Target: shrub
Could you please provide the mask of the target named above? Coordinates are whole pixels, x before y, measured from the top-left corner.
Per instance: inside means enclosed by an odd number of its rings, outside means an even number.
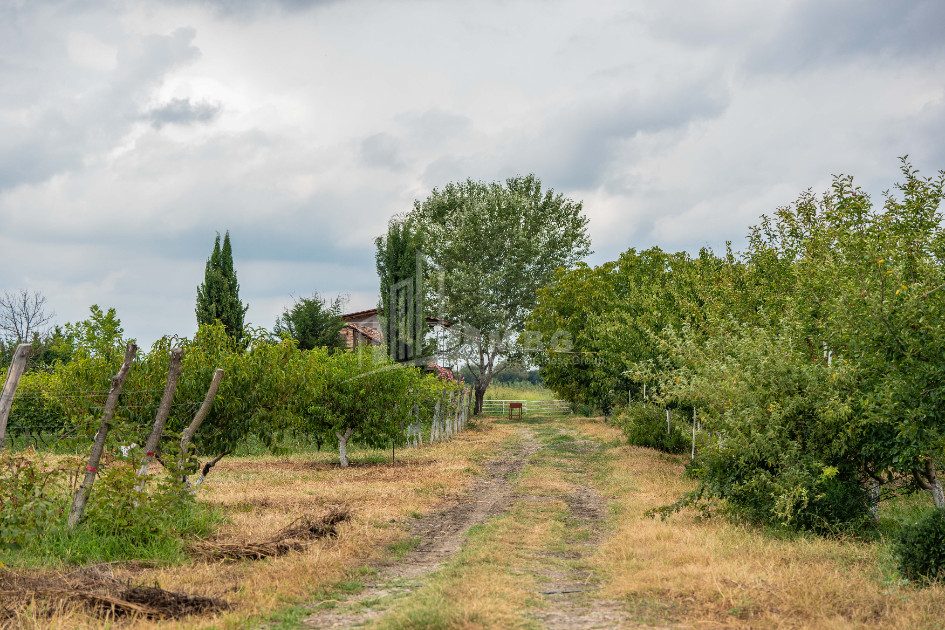
[[[669,431],[667,431],[666,414],[665,409],[652,405],[635,404],[627,408],[624,413],[616,417],[615,422],[624,432],[627,437],[629,444],[651,448],[670,453],[684,453],[690,445],[689,425],[681,425],[675,421],[671,421]]]
[[[59,513],[56,499],[50,481],[59,471],[47,471],[43,461],[31,450],[23,453],[0,452],[0,548],[16,549],[27,545],[29,541],[41,536],[53,526]]]
[[[926,582],[945,580],[945,509],[934,508],[923,515],[917,522],[903,526],[895,547],[895,552],[899,559],[899,568],[901,573],[911,580]]]

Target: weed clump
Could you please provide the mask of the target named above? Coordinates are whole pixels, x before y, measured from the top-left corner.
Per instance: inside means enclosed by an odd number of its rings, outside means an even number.
[[[911,580],[928,583],[945,579],[945,509],[935,508],[927,512],[915,523],[904,525],[900,531],[898,540],[894,547],[899,560],[900,573]]]
[[[650,448],[669,453],[683,453],[690,447],[690,437],[688,433],[688,426],[684,427],[672,419],[667,429],[666,411],[655,405],[632,405],[626,409],[624,413],[616,417],[615,424],[622,429],[627,438],[629,444],[644,447]]]

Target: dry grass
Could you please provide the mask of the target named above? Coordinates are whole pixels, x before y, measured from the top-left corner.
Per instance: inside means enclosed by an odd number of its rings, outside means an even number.
[[[672,502],[694,485],[682,477],[684,459],[666,456],[650,450],[625,446],[617,447],[600,490],[612,496],[620,517],[615,519],[616,531],[600,548],[595,561],[610,583],[602,595],[625,600],[641,621],[675,621],[684,626],[750,628],[945,628],[945,586],[920,589],[885,582],[882,575],[883,551],[880,545],[868,542],[807,537],[780,538],[718,518],[704,521],[687,512],[664,521],[642,517],[645,510]],[[603,441],[621,440],[620,432],[599,422],[579,425],[585,433]]]
[[[556,468],[531,462],[514,484],[516,499],[506,514],[473,528],[463,549],[416,594],[398,603],[391,612],[375,622],[370,628],[389,630],[420,628],[476,629],[483,628],[532,628],[536,623],[526,616],[527,611],[542,604],[537,596],[540,568],[546,553],[560,546],[565,533],[562,517],[569,511],[564,501],[553,497],[573,487]]]
[[[414,514],[425,513],[444,500],[457,495],[479,470],[479,462],[493,454],[502,442],[515,436],[512,429],[480,420],[479,429],[454,436],[452,442],[397,452],[397,463],[369,463],[341,469],[335,463],[338,454],[324,453],[312,457],[223,459],[200,490],[199,499],[222,508],[229,521],[214,537],[214,544],[223,545],[270,539],[302,515],[321,516],[337,509],[350,510],[351,519],[338,525],[337,538],[314,540],[301,551],[267,559],[232,562],[194,560],[178,567],[144,568],[113,567],[116,579],[160,586],[170,591],[216,597],[232,604],[232,611],[163,623],[140,618],[121,621],[124,628],[230,628],[244,626],[247,619],[264,618],[290,603],[309,601],[317,592],[345,579],[353,569],[378,558],[390,543],[405,536],[396,523]],[[86,614],[76,607],[63,606],[50,617],[29,609],[8,624],[14,628],[102,628],[102,618]],[[365,453],[376,460],[384,456],[379,453]]]

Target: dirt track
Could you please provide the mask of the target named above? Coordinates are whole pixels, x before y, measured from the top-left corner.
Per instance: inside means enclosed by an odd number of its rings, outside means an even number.
[[[313,614],[304,621],[304,627],[325,628],[345,628],[357,626],[386,612],[375,608],[360,608],[353,605],[368,599],[386,598],[422,586],[423,578],[435,571],[459,551],[470,528],[507,511],[512,501],[512,486],[509,479],[523,469],[528,458],[538,450],[539,444],[526,435],[520,447],[507,450],[501,457],[488,462],[482,475],[474,482],[461,500],[422,518],[410,520],[407,525],[411,535],[420,538],[419,543],[401,561],[380,568],[375,584],[368,585],[362,592],[346,600],[345,610],[330,609]]]
[[[547,628],[601,628],[626,627],[626,612],[615,602],[607,602],[590,598],[600,588],[598,579],[590,572],[579,568],[595,549],[603,534],[603,522],[607,512],[605,503],[594,488],[580,482],[587,473],[580,464],[582,454],[597,452],[598,445],[593,442],[575,441],[555,449],[548,444],[539,442],[531,428],[522,426],[522,441],[485,465],[484,470],[460,500],[425,517],[408,521],[409,534],[419,539],[417,545],[400,560],[379,568],[376,578],[359,593],[348,598],[334,607],[316,612],[304,620],[303,626],[315,628],[345,628],[361,626],[383,616],[394,600],[408,596],[423,586],[428,578],[461,550],[471,527],[507,513],[514,502],[563,500],[569,511],[568,520],[573,529],[590,533],[584,539],[568,541],[567,552],[543,552],[545,557],[534,556],[523,570],[537,576],[540,589],[536,595],[543,599],[542,606],[528,613],[527,617]],[[529,459],[540,452],[560,460],[571,478],[576,481],[569,492],[559,496],[536,496],[516,489],[513,478],[523,471]],[[561,568],[548,568],[550,560],[565,560],[551,563]],[[559,558],[548,558],[558,553]]]

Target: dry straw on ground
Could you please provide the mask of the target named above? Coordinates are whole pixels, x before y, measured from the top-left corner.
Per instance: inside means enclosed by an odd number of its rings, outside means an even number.
[[[596,553],[597,568],[607,576],[609,584],[601,595],[624,600],[640,621],[688,627],[773,628],[942,628],[945,624],[945,585],[922,589],[898,583],[883,573],[884,551],[881,545],[867,541],[830,539],[813,536],[776,536],[720,518],[701,520],[696,514],[684,512],[665,521],[643,517],[646,510],[673,502],[695,484],[683,477],[684,457],[669,457],[648,449],[621,446],[611,450],[616,456],[600,480],[600,490],[611,497],[618,516],[613,519],[615,531]],[[603,441],[624,440],[618,430],[595,422],[581,425],[582,431]]]
[[[78,608],[96,617],[108,620],[127,618],[178,619],[191,615],[215,612],[229,608],[228,603],[222,599],[171,592],[156,586],[123,582],[103,572],[91,568],[67,573],[49,572],[22,574],[13,571],[0,569],[0,623],[16,627],[18,618],[27,610],[34,615],[51,615],[68,608]]]
[[[356,452],[351,456],[356,465],[343,470],[337,466],[337,453],[284,457],[225,458],[199,490],[199,499],[221,509],[228,519],[204,548],[212,556],[211,547],[228,551],[260,541],[266,543],[266,559],[218,560],[198,556],[180,566],[144,567],[134,563],[111,565],[109,575],[122,584],[157,585],[172,593],[189,593],[226,601],[231,608],[177,619],[156,619],[143,614],[116,616],[123,628],[216,628],[244,626],[249,619],[261,620],[290,604],[316,601],[319,593],[348,578],[356,568],[382,557],[388,544],[407,536],[399,524],[413,515],[426,513],[445,502],[455,499],[480,470],[480,463],[489,458],[512,432],[509,428],[480,421],[478,430],[457,434],[451,442],[396,452],[396,463],[377,462],[391,452]],[[101,628],[103,619],[81,602],[69,600],[47,607],[25,606],[6,622],[10,628]],[[350,517],[333,523],[334,536],[315,536],[289,530],[302,514],[323,514],[339,508],[349,509]],[[279,547],[278,538],[288,533],[292,551],[271,556],[269,552]]]
[[[211,540],[197,540],[190,546],[194,556],[214,560],[260,559],[285,555],[290,552],[303,550],[314,540],[337,536],[337,525],[350,519],[350,511],[345,508],[338,508],[317,519],[310,516],[300,517],[268,539],[259,541],[219,542]]]

